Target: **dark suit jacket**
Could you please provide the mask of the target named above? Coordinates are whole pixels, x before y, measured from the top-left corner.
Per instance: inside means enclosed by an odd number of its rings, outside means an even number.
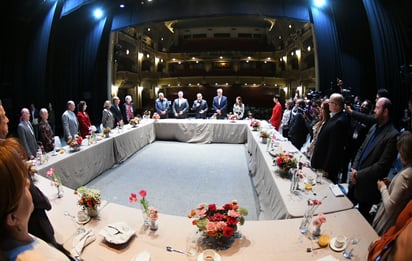
[[[215,116],[219,119],[224,119],[227,115],[227,97],[222,95],[221,98],[220,105],[218,101],[218,96],[216,96],[213,98],[212,107],[215,112],[218,110],[221,110],[221,115],[217,115]]]
[[[196,120],[200,118],[205,119],[207,115],[208,107],[206,100],[203,100],[203,98],[200,102],[196,99],[193,103],[192,109],[195,113]],[[202,110],[202,114],[201,112]]]
[[[120,104],[119,106],[115,106],[113,103],[110,109],[110,110],[113,114],[115,123],[114,122],[114,127],[118,125],[116,124],[121,121],[122,120],[123,120],[122,112],[120,108]]]
[[[34,135],[34,131],[32,134],[32,132],[25,121],[21,121],[18,126],[17,130],[19,138],[21,143],[25,149],[28,158],[30,158],[31,154],[34,158],[36,155],[36,153],[38,149],[38,145],[36,139]]]
[[[183,98],[182,102],[181,103],[179,107],[179,100],[180,99],[176,98],[173,103],[172,109],[173,107],[173,112],[176,118],[185,118],[187,117],[187,113],[189,109],[189,104],[187,100],[188,99]],[[176,115],[180,112],[184,113],[181,115]]]
[[[353,168],[357,170],[357,184],[353,186],[351,184],[350,188],[354,193],[355,198],[360,202],[370,203],[375,204],[379,202],[381,197],[377,185],[377,181],[386,177],[396,157],[397,153],[396,143],[399,132],[394,127],[392,123],[383,126],[383,128],[376,138],[373,146],[362,163],[360,160],[362,153],[371,137],[377,128],[377,124],[373,125],[370,129],[366,137],[355,158],[352,169]]]
[[[318,135],[318,136],[311,159],[311,166],[314,168],[323,170],[327,172],[332,182],[337,183],[338,179],[338,173],[341,171],[346,158],[345,149],[348,142],[349,121],[347,115],[342,111],[341,111],[325,122],[322,127]]]
[[[299,112],[295,115],[294,115],[291,121],[289,131],[288,133],[289,139],[294,146],[295,146],[299,151],[305,142],[306,142],[309,131],[307,127],[306,122],[303,116],[302,112]]]

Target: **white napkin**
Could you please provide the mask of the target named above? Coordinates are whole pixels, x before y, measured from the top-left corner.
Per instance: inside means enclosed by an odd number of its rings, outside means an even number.
[[[131,259],[131,261],[150,261],[150,253],[146,251],[144,251],[140,253]]]
[[[86,231],[78,235],[73,239],[72,243],[73,249],[71,250],[71,254],[76,257],[80,256],[81,253],[84,247],[85,247],[97,239],[93,231],[91,230],[86,230]]]
[[[112,223],[108,225],[99,232],[100,235],[104,237],[107,242],[114,244],[123,244],[127,242],[134,234],[135,236],[135,230],[132,229],[129,225],[124,222],[119,222],[115,223]]]
[[[331,255],[329,255],[322,258],[316,260],[318,261],[338,261],[340,260],[336,258]]]

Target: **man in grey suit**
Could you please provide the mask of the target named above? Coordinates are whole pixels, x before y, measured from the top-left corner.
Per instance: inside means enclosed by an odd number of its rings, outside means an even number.
[[[23,108],[21,111],[21,120],[19,124],[18,125],[17,130],[20,141],[24,148],[26,152],[28,159],[34,159],[36,155],[36,153],[38,149],[38,145],[36,140],[34,131],[33,127],[30,122],[30,112],[27,108]]]
[[[173,108],[173,112],[176,118],[181,119],[183,119],[187,117],[187,113],[189,109],[189,104],[187,100],[188,99],[183,98],[183,93],[184,92],[180,91],[178,93],[178,98],[177,98],[174,100],[172,108]]]
[[[66,142],[71,139],[75,137],[75,135],[78,135],[79,129],[78,131],[78,126],[79,126],[77,117],[74,112],[75,108],[75,103],[71,100],[70,99],[67,103],[67,107],[66,111],[62,114],[62,121],[64,136]]]
[[[225,96],[223,96],[223,91],[220,87],[218,90],[217,88],[217,95],[213,98],[212,107],[215,112],[217,120],[218,119],[224,119],[227,115],[227,97]]]
[[[363,143],[359,149],[356,156],[350,173],[349,196],[353,202],[359,204],[359,212],[371,223],[369,212],[373,204],[378,204],[382,196],[377,188],[377,181],[382,180],[387,176],[397,154],[396,142],[399,133],[395,128],[391,120],[392,104],[388,98],[383,97],[378,99],[374,110],[376,122],[370,129]]]

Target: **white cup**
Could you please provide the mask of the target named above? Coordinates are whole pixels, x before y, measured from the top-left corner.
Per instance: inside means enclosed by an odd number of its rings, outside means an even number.
[[[341,235],[339,235],[335,238],[335,241],[334,245],[336,248],[340,248],[343,247],[346,241],[346,237]]]
[[[207,249],[203,251],[203,260],[206,261],[214,261],[216,259],[217,255],[217,253],[212,249]]]

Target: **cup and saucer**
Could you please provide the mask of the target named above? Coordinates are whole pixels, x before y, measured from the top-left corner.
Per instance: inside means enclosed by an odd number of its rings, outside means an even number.
[[[211,249],[207,249],[200,253],[197,260],[198,261],[221,261],[221,257],[215,250]]]
[[[346,248],[347,244],[347,238],[345,236],[339,235],[330,240],[329,245],[331,249],[337,252],[341,252],[342,251]]]

